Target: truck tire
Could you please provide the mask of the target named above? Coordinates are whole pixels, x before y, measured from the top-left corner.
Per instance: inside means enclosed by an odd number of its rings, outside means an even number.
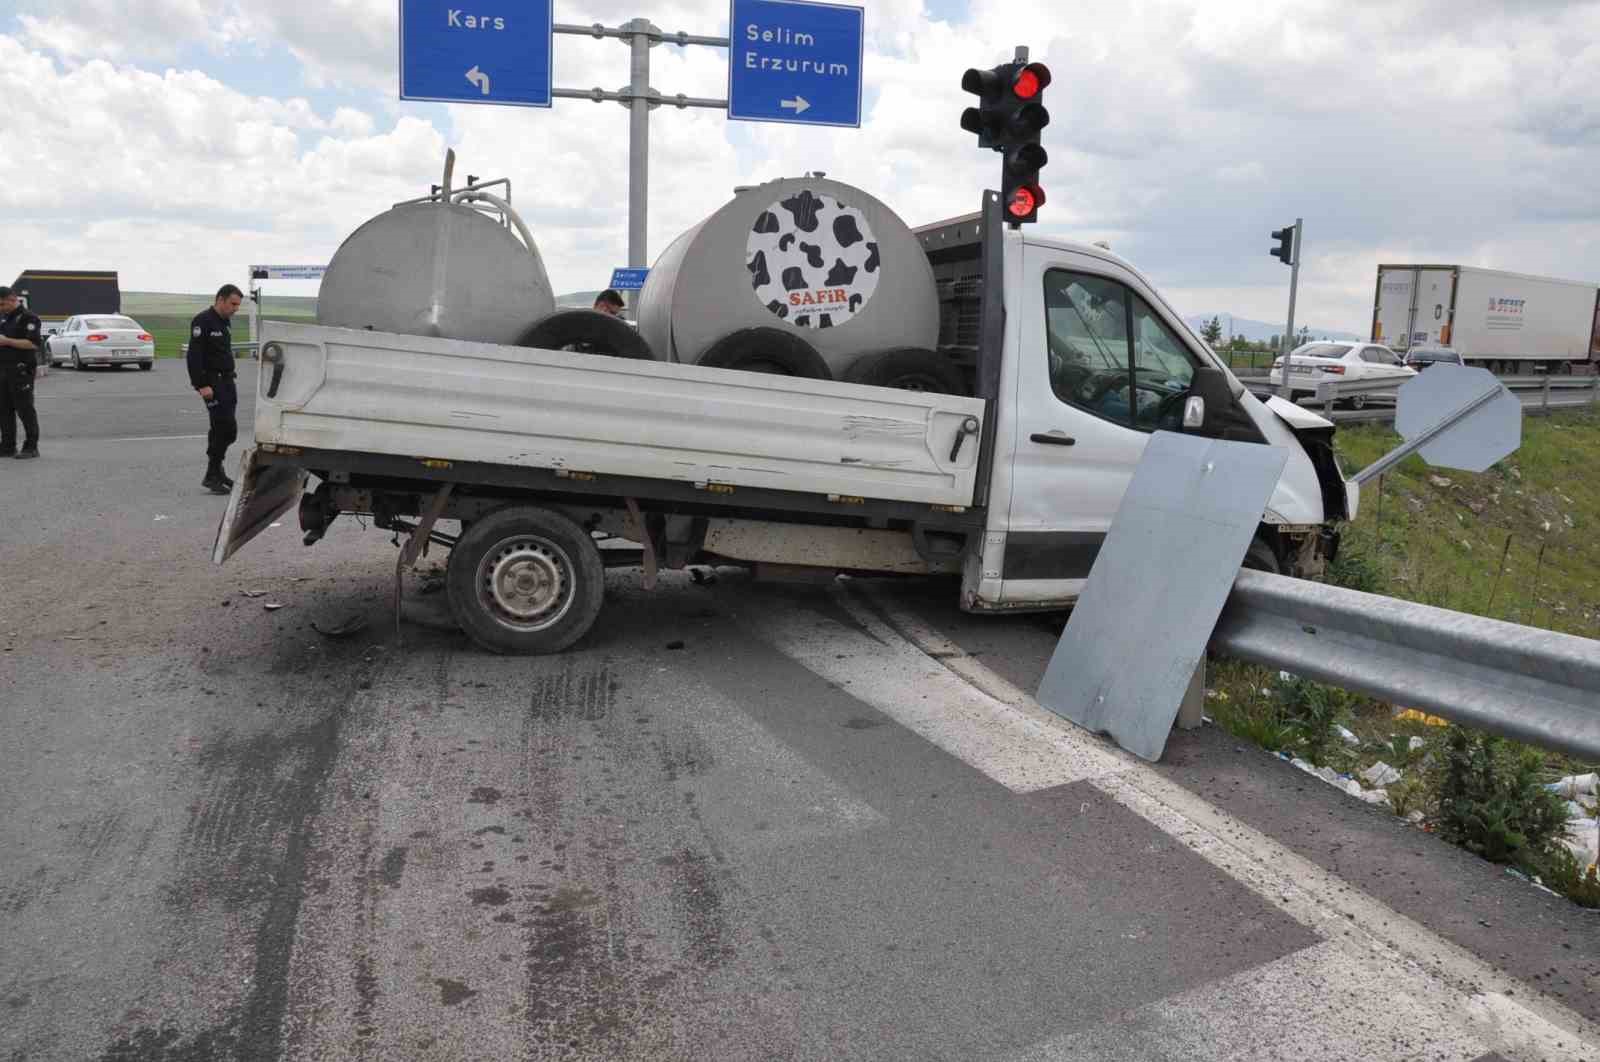
[[[621,319],[594,310],[570,309],[559,310],[540,319],[523,334],[517,345],[544,349],[567,350],[640,360],[654,360],[654,355],[648,344],[634,328]]]
[[[1282,563],[1277,551],[1269,540],[1260,534],[1252,540],[1241,566],[1245,569],[1265,572],[1271,574],[1282,574]]]
[[[826,363],[810,344],[801,338],[776,328],[756,327],[733,332],[714,342],[695,363],[701,366],[827,380],[833,378]]]
[[[467,526],[451,552],[446,573],[446,592],[453,616],[465,632],[480,646],[495,653],[524,655],[556,653],[570,646],[586,634],[601,610],[604,587],[604,569],[595,543],[587,532],[563,515],[531,506],[513,506],[494,511]]]
[[[909,347],[891,349],[862,357],[847,370],[843,378],[847,382],[920,392],[953,395],[970,395],[970,390],[961,371],[948,357],[930,350]]]

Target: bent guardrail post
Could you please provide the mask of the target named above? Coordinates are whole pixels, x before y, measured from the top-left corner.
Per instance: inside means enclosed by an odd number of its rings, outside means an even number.
[[[1240,572],[1211,639],[1211,649],[1230,656],[1371,696],[1392,704],[1423,709],[1457,723],[1592,760],[1600,757],[1600,642],[1313,582],[1247,570]]]

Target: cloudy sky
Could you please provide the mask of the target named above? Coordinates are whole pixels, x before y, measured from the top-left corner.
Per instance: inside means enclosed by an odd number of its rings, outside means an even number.
[[[866,0],[866,119],[860,131],[728,122],[718,111],[658,109],[652,120],[651,253],[722,203],[735,185],[815,169],[873,192],[914,224],[971,211],[997,163],[958,128],[963,69],[1003,61],[1020,42],[1053,67],[1041,233],[1108,242],[1152,277],[1184,313],[1223,311],[1271,321],[1283,316],[1289,271],[1267,255],[1269,229],[1306,217],[1300,320],[1322,328],[1366,330],[1377,261],[1444,261],[1600,280],[1600,1],[1365,0],[1115,0]],[[552,110],[410,103],[397,100],[397,0],[0,0],[0,86],[11,126],[0,168],[6,239],[0,242],[0,279],[36,267],[118,269],[126,290],[199,291],[242,279],[249,262],[326,262],[347,232],[394,201],[426,192],[453,146],[462,172],[510,177],[559,291],[597,288],[626,255],[627,116],[619,105],[560,100]],[[668,31],[725,34],[728,6],[715,0],[555,0],[557,21],[613,24],[644,14]],[[617,41],[556,37],[557,86],[617,88],[627,80],[627,48]],[[652,81],[661,92],[724,96],[727,55],[717,48],[655,48]],[[516,8],[520,0],[483,0],[476,6]]]

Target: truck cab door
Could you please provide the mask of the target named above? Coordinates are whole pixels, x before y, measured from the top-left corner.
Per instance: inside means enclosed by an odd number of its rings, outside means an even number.
[[[1200,358],[1156,307],[1162,304],[1132,272],[1110,258],[1025,244],[1013,308],[1020,316],[1003,386],[1013,403],[1009,496],[995,499],[996,510],[1004,503],[1003,554],[997,557],[996,519],[992,515],[984,568],[999,567],[1001,608],[1067,605],[1078,596],[1153,430],[1182,431],[1185,405]]]

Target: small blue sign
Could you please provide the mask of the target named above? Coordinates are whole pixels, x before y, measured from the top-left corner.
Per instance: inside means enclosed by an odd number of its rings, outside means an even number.
[[[609,287],[617,291],[634,290],[642,290],[649,272],[649,268],[630,268],[625,267],[614,269]]]
[[[728,118],[736,120],[857,127],[861,126],[862,64],[864,52],[864,11],[861,7],[793,0],[730,0]]]
[[[400,99],[407,100],[549,107],[552,99],[553,0],[421,0],[400,0]]]

